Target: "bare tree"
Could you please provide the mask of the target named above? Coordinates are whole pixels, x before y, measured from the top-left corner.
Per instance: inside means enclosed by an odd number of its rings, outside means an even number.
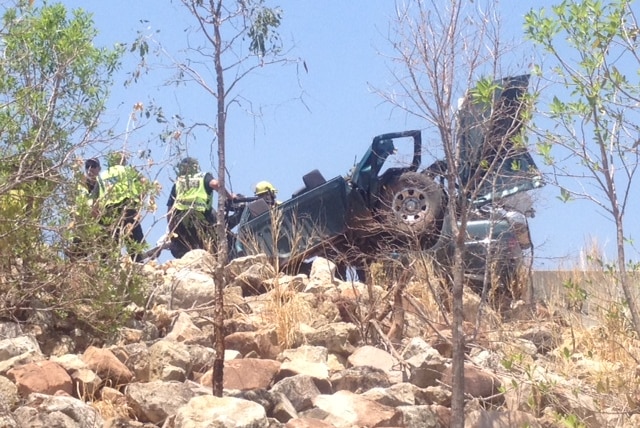
[[[630,1],[625,0],[608,2],[566,0],[547,10],[532,11],[526,15],[525,27],[526,35],[548,54],[547,67],[538,69],[542,80],[548,80],[556,95],[549,101],[547,111],[542,112],[553,124],[553,130],[541,130],[538,147],[540,152],[554,172],[550,180],[560,188],[560,198],[565,201],[576,198],[588,200],[604,211],[614,223],[616,241],[616,259],[612,265],[601,259],[595,261],[614,276],[622,288],[624,299],[622,305],[628,307],[635,332],[640,335],[640,312],[637,293],[631,288],[627,270],[637,268],[636,264],[628,262],[627,247],[630,238],[625,231],[625,216],[632,198],[639,158],[638,145],[640,130],[637,106],[640,101],[640,83],[636,71],[640,63],[638,52],[638,22]]]
[[[452,426],[460,427],[464,426],[464,360],[465,338],[462,328],[463,321],[464,255],[467,225],[476,207],[475,201],[485,192],[497,199],[499,195],[502,178],[521,168],[523,173],[529,173],[527,165],[513,163],[514,158],[527,151],[519,135],[527,112],[523,96],[529,76],[520,76],[511,80],[496,79],[501,73],[500,57],[508,50],[500,42],[500,19],[492,8],[494,2],[468,2],[461,0],[451,0],[444,3],[431,0],[410,0],[397,3],[397,14],[390,39],[395,52],[391,62],[394,79],[392,90],[379,91],[385,100],[409,115],[416,116],[430,125],[430,133],[444,156],[445,164],[440,166],[439,172],[446,180],[446,191],[448,198],[445,227],[455,244],[451,271],[452,281],[453,394],[452,399]],[[464,116],[456,114],[457,98],[463,96]],[[512,90],[517,91],[511,96],[506,93]],[[510,104],[509,99],[518,101]],[[473,90],[465,91],[475,85]]]
[[[226,125],[227,116],[232,105],[241,105],[243,101],[237,94],[236,90],[241,81],[259,67],[289,61],[282,55],[280,39],[276,31],[281,21],[282,13],[280,9],[267,7],[264,0],[182,0],[184,7],[188,9],[197,22],[197,31],[204,39],[205,46],[190,47],[189,51],[193,56],[187,61],[177,64],[180,79],[192,82],[198,85],[215,99],[215,125],[207,128],[214,134],[217,143],[218,165],[218,179],[221,189],[225,189],[225,151],[227,130]],[[227,238],[227,228],[225,216],[225,205],[229,196],[225,191],[219,192],[217,216],[217,256],[218,264],[214,272],[215,290],[215,307],[214,328],[216,356],[213,366],[213,394],[221,397],[223,386],[224,344],[223,288],[226,282],[224,268],[228,259]]]

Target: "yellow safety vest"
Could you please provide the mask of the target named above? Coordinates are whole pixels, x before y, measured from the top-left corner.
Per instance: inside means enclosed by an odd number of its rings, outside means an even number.
[[[175,184],[176,193],[174,205],[175,210],[186,211],[190,209],[201,212],[206,212],[211,209],[212,203],[212,195],[207,193],[205,186],[204,179],[205,173],[197,173],[199,174],[179,176]]]
[[[99,189],[99,198],[104,206],[111,206],[120,204],[127,200],[138,203],[142,190],[138,172],[133,168],[129,166],[116,165],[109,168],[101,174],[98,181]]]

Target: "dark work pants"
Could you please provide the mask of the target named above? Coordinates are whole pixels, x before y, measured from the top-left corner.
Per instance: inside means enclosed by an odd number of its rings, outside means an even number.
[[[110,228],[113,239],[117,240],[124,239],[125,246],[129,255],[134,261],[138,262],[142,261],[142,255],[144,252],[144,243],[145,245],[144,234],[140,223],[138,220],[138,209],[129,208],[124,203],[114,206],[108,207],[106,214],[101,221],[102,224]]]
[[[172,216],[169,222],[169,229],[172,234],[170,244],[170,250],[172,255],[176,258],[181,258],[188,252],[195,249],[203,249],[213,253],[216,251],[215,240],[215,224],[211,219],[207,219],[203,213],[196,211],[175,211]]]

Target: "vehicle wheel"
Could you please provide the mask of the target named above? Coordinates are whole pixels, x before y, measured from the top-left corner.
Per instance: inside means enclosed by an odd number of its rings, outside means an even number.
[[[390,183],[382,187],[380,194],[378,209],[384,227],[398,237],[404,236],[418,237],[421,241],[435,236],[443,217],[443,197],[442,188],[429,177],[416,172],[406,172]]]

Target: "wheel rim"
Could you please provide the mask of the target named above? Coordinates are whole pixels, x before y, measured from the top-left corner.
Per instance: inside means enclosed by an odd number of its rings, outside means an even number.
[[[405,188],[395,193],[392,200],[391,209],[398,220],[408,226],[419,224],[425,221],[429,213],[429,202],[426,193],[416,188]]]

